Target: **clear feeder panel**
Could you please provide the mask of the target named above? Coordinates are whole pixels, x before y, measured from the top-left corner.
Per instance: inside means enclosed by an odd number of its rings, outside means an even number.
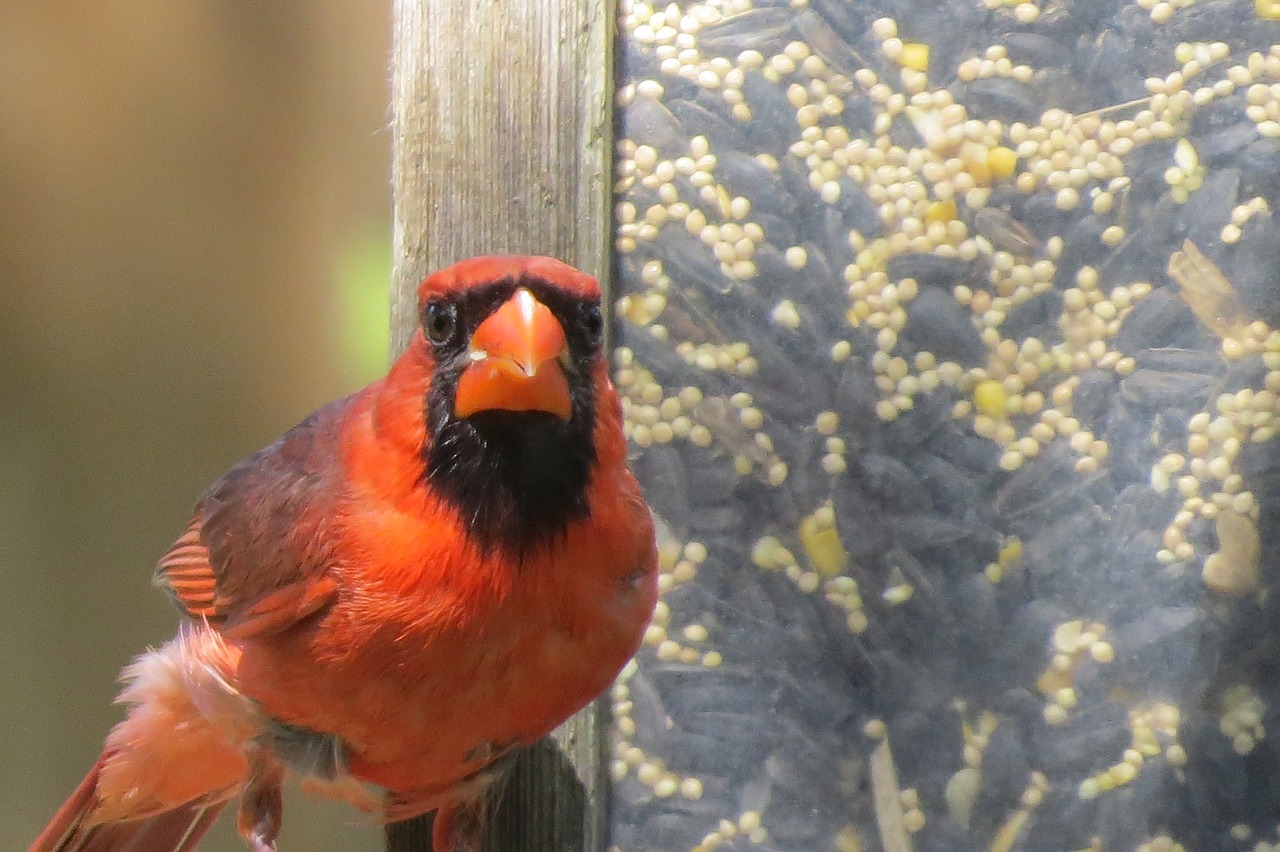
[[[612,843],[623,852],[1007,850],[1270,850],[1280,848],[1280,595],[1276,594],[1280,501],[1280,228],[1280,4],[1271,0],[953,0],[648,3],[620,2],[615,256],[619,277],[617,373],[634,460],[661,527],[661,600],[641,651],[614,688]]]

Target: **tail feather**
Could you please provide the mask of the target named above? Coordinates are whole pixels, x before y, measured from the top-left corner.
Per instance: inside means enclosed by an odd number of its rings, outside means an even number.
[[[64,848],[64,844],[78,831],[85,816],[94,804],[98,778],[106,755],[100,757],[74,791],[53,816],[47,826],[31,846],[27,852],[56,852]]]
[[[216,820],[226,801],[195,802],[135,820],[95,823],[88,819],[97,801],[98,780],[105,758],[105,754],[93,767],[29,848],[27,852],[192,852]]]
[[[77,839],[77,845],[61,848],[56,852],[192,852],[215,821],[225,803],[220,802],[210,805],[189,805],[140,820],[98,825],[89,830],[85,837]]]

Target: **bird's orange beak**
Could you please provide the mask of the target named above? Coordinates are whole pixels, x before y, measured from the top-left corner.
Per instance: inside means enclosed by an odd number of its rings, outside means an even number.
[[[547,412],[567,421],[572,414],[572,399],[567,379],[559,361],[567,355],[567,342],[563,328],[555,316],[526,289],[520,287],[512,297],[481,323],[471,338],[468,356],[472,360],[460,376],[455,399],[455,415],[464,418],[482,411],[494,410]]]

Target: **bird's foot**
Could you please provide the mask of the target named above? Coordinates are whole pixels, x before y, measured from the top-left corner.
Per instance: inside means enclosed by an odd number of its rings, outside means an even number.
[[[481,852],[483,837],[483,803],[447,806],[437,811],[434,819],[432,844],[434,852]]]
[[[276,852],[276,841],[282,824],[283,810],[283,797],[282,793],[283,771],[273,762],[264,761],[255,766],[248,783],[242,792],[237,817],[237,827],[241,836],[253,852]]]

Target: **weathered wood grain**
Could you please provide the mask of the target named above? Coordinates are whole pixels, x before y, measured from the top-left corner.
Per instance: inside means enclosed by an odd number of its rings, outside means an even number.
[[[609,54],[614,12],[610,0],[541,0],[537,2],[504,2],[500,0],[396,0],[393,84],[393,148],[395,281],[399,292],[406,293],[430,270],[481,253],[538,253],[551,255],[598,275],[607,272],[612,120],[612,62]],[[394,317],[397,334],[411,327],[402,310],[412,303],[406,297]]]
[[[476,254],[550,254],[598,276],[606,287],[609,268],[613,3],[609,0],[396,0],[392,88],[393,106],[394,260],[393,345],[401,350],[416,321],[414,290],[425,273]],[[593,705],[521,759],[501,797],[485,852],[596,852],[605,844],[603,730],[601,709]],[[388,827],[388,852],[430,849],[428,819]]]

